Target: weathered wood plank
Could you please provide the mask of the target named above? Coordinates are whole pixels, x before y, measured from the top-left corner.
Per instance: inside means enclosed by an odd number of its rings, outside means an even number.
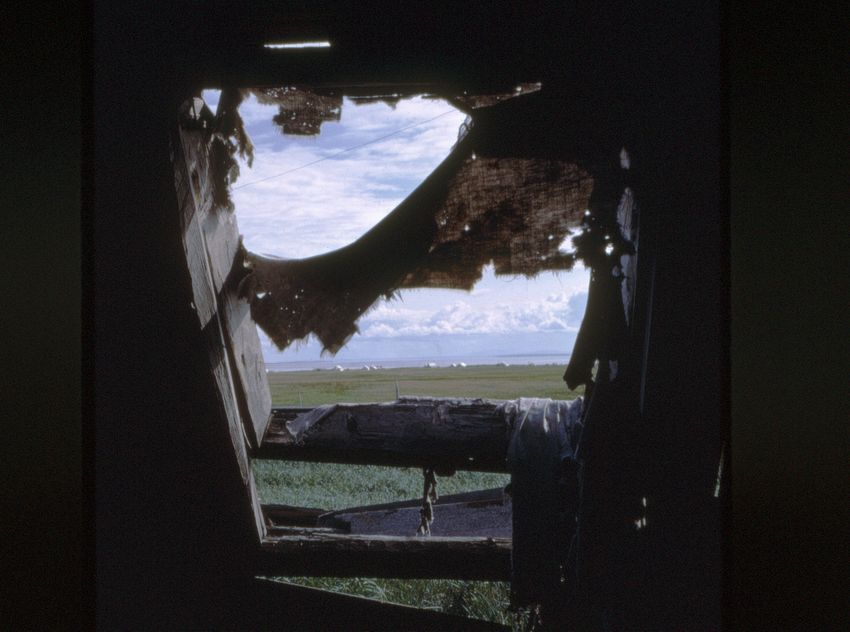
[[[262,541],[262,553],[257,559],[258,571],[269,574],[348,577],[352,576],[398,578],[446,578],[505,581],[509,579],[511,540],[503,538],[462,538],[423,536],[406,537],[374,535],[347,535],[319,533],[310,535],[267,537]]]
[[[184,166],[181,177],[187,179],[187,187],[191,192],[194,205],[194,214],[198,217],[205,241],[213,284],[216,293],[220,292],[232,267],[234,259],[239,249],[239,233],[234,213],[225,209],[216,207],[213,200],[212,183],[206,139],[207,132],[200,129],[190,129],[180,128],[180,135]]]
[[[269,424],[272,400],[264,361],[256,326],[251,318],[249,303],[236,297],[236,287],[227,286],[219,296],[219,303],[231,352],[232,366],[235,370],[239,400],[251,446],[258,446]]]
[[[266,536],[267,530],[266,524],[258,492],[256,488],[256,483],[253,471],[250,465],[249,459],[247,490],[247,502],[250,504],[257,536],[260,541]]]
[[[439,630],[445,632],[508,632],[509,628],[500,624],[404,605],[390,603],[368,598],[257,578],[256,583],[263,588],[258,592],[270,617],[264,620],[251,619],[251,629],[274,629],[284,620],[292,630],[367,630],[371,632],[404,630],[409,632]],[[293,612],[290,604],[298,604],[297,612]],[[274,613],[275,606],[281,609]]]
[[[178,166],[177,185],[188,190],[186,205],[193,206],[193,211],[184,210],[183,215],[189,218],[184,240],[193,281],[193,287],[200,298],[195,304],[203,328],[217,309],[223,323],[230,364],[236,383],[236,399],[244,421],[249,444],[257,446],[268,424],[272,401],[256,327],[250,317],[250,308],[247,302],[237,300],[234,287],[225,287],[239,251],[240,239],[234,213],[214,206],[206,133],[203,129],[180,129],[175,159],[183,161]],[[218,300],[209,301],[210,290]]]
[[[311,527],[289,526],[274,526],[266,527],[266,537],[271,538],[287,536],[302,536],[307,537],[320,534],[338,534],[343,535],[347,532],[341,529],[326,527]]]
[[[460,537],[489,537],[510,539],[512,535],[512,507],[510,499],[490,499],[470,502],[435,504],[433,508],[434,519],[430,526],[431,536]],[[384,535],[415,536],[420,523],[420,506],[356,512],[335,512],[320,517],[317,522],[317,527],[344,529],[353,535]]]
[[[327,509],[301,507],[277,504],[262,504],[262,511],[267,523],[271,526],[275,527],[279,526],[304,527],[316,527],[319,516],[328,513]]]
[[[211,87],[220,87],[230,85],[244,85],[277,87],[281,85],[309,85],[317,88],[355,85],[364,87],[398,85],[402,87],[412,84],[439,85],[442,89],[460,94],[465,90],[487,94],[509,93],[518,83],[528,81],[528,73],[507,70],[504,63],[497,68],[476,63],[474,70],[453,63],[451,72],[441,69],[433,60],[409,59],[403,64],[382,64],[378,58],[366,63],[346,55],[335,54],[326,49],[288,50],[284,56],[278,51],[253,51],[250,58],[233,59],[234,53],[210,63],[209,59],[198,60],[197,70],[193,67],[199,82]]]
[[[210,206],[211,195],[206,194],[208,176],[205,144],[201,131],[178,128],[172,137],[171,149],[180,214],[183,244],[193,292],[193,303],[205,339],[222,415],[226,421],[236,461],[245,489],[245,502],[249,503],[257,537],[261,539],[267,532],[247,454],[245,432],[239,406],[239,397],[233,379],[233,366],[229,355],[225,330],[218,304],[204,229],[204,218]]]
[[[324,517],[331,519],[335,514],[355,513],[421,507],[421,499],[412,499],[404,501],[358,506],[332,511],[326,509],[296,506],[281,504],[262,504],[262,511],[267,523],[271,526],[317,527],[319,518]],[[435,507],[455,503],[503,502],[505,493],[502,487],[440,496],[434,504]]]
[[[186,228],[195,212],[195,207],[194,200],[190,186],[189,176],[187,170],[183,148],[182,140],[178,130],[172,137],[170,146],[171,152],[171,157],[175,180],[175,188],[177,197],[180,216],[180,226],[181,232],[185,232]]]
[[[203,213],[201,226],[204,236],[209,265],[215,292],[219,293],[223,288],[232,268],[239,249],[239,234],[235,214],[224,209],[214,208],[207,213]]]
[[[256,457],[263,458],[424,467],[501,472],[507,472],[506,455],[509,438],[507,425],[499,401],[405,398],[398,401],[378,404],[341,404],[304,413],[302,409],[274,408],[268,430]]]
[[[246,502],[250,504],[257,535],[260,539],[265,536],[266,527],[247,451],[245,432],[238,406],[235,387],[233,382],[229,359],[224,343],[224,333],[218,314],[210,320],[204,331],[212,369],[223,414],[227,421],[231,441],[246,493]]]
[[[204,331],[210,357],[211,367],[216,383],[220,402],[227,420],[231,439],[236,455],[243,481],[247,486],[248,480],[249,466],[243,427],[239,412],[235,389],[231,376],[230,363],[224,343],[223,329],[218,314],[210,320]]]
[[[488,489],[440,496],[434,505],[439,506],[445,504],[468,502],[469,503],[485,501],[501,501],[505,494],[504,488],[497,487]],[[366,511],[371,511],[408,508],[421,506],[421,498],[408,500],[351,507],[331,512],[325,511],[321,512],[326,514],[343,513],[354,513]]]
[[[198,316],[201,328],[206,327],[210,319],[217,309],[210,276],[207,271],[207,257],[198,209],[198,196],[192,189],[191,168],[186,153],[186,145],[191,144],[186,131],[179,128],[172,138],[171,148],[176,190],[180,213],[182,239],[193,290],[193,306]]]
[[[188,129],[182,126],[179,131],[188,189],[192,192],[196,214],[204,215],[208,214],[212,207],[212,194],[210,185],[208,155],[205,142],[206,132],[200,129]]]
[[[216,300],[207,269],[207,265],[203,237],[196,214],[191,214],[189,223],[184,233],[183,242],[186,259],[190,274],[193,293],[193,303],[201,328],[205,328],[217,310]]]

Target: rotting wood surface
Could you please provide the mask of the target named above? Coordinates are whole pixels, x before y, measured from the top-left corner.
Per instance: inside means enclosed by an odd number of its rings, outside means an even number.
[[[355,535],[320,532],[307,533],[305,529],[305,534],[267,537],[263,540],[258,572],[316,576],[410,578],[445,578],[506,581],[509,577],[511,542],[508,538],[415,536],[409,537],[378,535]]]
[[[321,532],[349,533],[353,535],[385,535],[408,536],[415,535],[420,519],[421,498],[403,501],[360,506],[331,511],[321,509],[272,504],[262,506],[270,536],[295,535],[303,533],[308,535]],[[442,496],[432,505],[437,518],[431,526],[432,536],[512,538],[512,501],[502,487],[489,489]]]
[[[263,504],[262,509],[266,522],[272,527],[316,527],[318,517],[329,512],[325,509],[300,507],[295,506],[276,504]]]
[[[444,632],[509,632],[510,628],[500,624],[418,607],[386,602],[372,598],[344,594],[327,590],[257,578],[257,583],[263,603],[284,604],[298,604],[297,612],[283,610],[276,618],[273,614],[268,625],[256,626],[257,629],[275,628],[274,624],[283,619],[293,629],[353,630],[390,631],[405,630],[409,631],[440,630]]]
[[[212,191],[213,177],[210,171],[208,132],[200,128],[179,127],[175,132],[171,144],[177,196],[180,206],[182,239],[193,290],[192,303],[202,329],[209,330],[208,341],[213,348],[213,369],[226,406],[234,399],[237,404],[236,410],[227,409],[229,423],[236,427],[244,423],[244,432],[252,446],[257,444],[267,428],[271,399],[258,333],[250,316],[250,306],[236,297],[236,287],[226,284],[235,264],[241,264],[237,257],[240,247],[240,238],[234,214],[216,205]],[[242,433],[230,428],[237,454],[244,452]],[[243,479],[247,480],[248,458],[238,457]]]
[[[477,399],[453,399],[407,398],[393,402],[369,404],[340,404],[316,409],[274,408],[268,430],[256,457],[283,459],[383,465],[433,467],[444,470],[466,470],[507,472],[506,456],[509,439],[509,428],[503,412],[503,402]]]
[[[505,494],[504,487],[486,489],[439,496],[433,504],[438,507],[444,504],[463,503],[470,503],[484,501],[492,501],[501,500]],[[373,511],[414,507],[421,508],[422,498],[385,503],[365,505],[345,508],[332,512],[322,512],[330,515],[337,513],[355,513],[367,511]]]
[[[320,517],[331,518],[336,514],[411,508],[420,508],[422,502],[420,498],[401,501],[357,506],[333,511],[327,509],[296,506],[272,503],[262,505],[262,511],[268,523],[275,526],[316,527]],[[501,487],[493,488],[440,496],[433,506],[437,507],[446,504],[502,501],[506,491]]]
[[[434,505],[434,520],[430,527],[431,536],[462,537],[489,537],[510,539],[512,535],[512,505],[509,499],[496,499]],[[319,519],[316,525],[346,529],[352,535],[384,534],[389,535],[415,535],[420,522],[420,507],[406,507],[402,508],[354,512],[335,512]]]
[[[219,305],[223,318],[231,355],[231,365],[234,370],[234,380],[238,382],[237,394],[239,398],[240,408],[251,445],[258,445],[267,427],[271,408],[271,396],[261,347],[256,327],[250,317],[250,309],[247,303],[236,298],[235,288],[225,287],[220,296]]]
[[[232,215],[215,207],[210,189],[209,161],[203,130],[178,127],[172,134],[171,148],[184,251],[192,289],[192,305],[197,315],[209,355],[211,368],[220,402],[222,418],[226,420],[236,460],[253,517],[257,536],[264,537],[265,527],[245,444],[246,434],[256,440],[265,430],[270,404],[267,381],[245,373],[251,367],[256,375],[265,372],[255,328],[236,319],[237,311],[227,306],[234,301],[225,300],[234,290],[222,287],[233,264],[239,243],[238,231]],[[247,305],[240,310],[247,315]]]

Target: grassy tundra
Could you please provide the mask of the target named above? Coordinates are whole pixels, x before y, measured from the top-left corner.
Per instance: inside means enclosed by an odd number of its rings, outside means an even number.
[[[555,399],[572,399],[582,393],[569,391],[562,380],[563,365],[518,366],[474,366],[451,368],[415,368],[370,370],[274,372],[268,374],[274,405],[316,406],[329,403],[363,403],[395,400],[397,388],[400,396],[477,397],[492,399],[515,399],[519,397],[549,397]],[[333,509],[416,498],[421,494],[422,476],[420,469],[270,461],[254,461],[254,469],[260,497],[263,502]],[[504,582],[483,582],[452,580],[396,580],[365,578],[321,578],[292,577],[279,579],[305,585],[443,611],[513,625],[519,623],[508,611],[508,584]],[[507,485],[509,475],[458,471],[454,476],[438,478],[438,492],[443,495]]]
[[[401,396],[466,397],[479,397],[493,399],[514,399],[520,397],[549,397],[555,399],[570,399],[582,393],[569,391],[562,380],[564,365],[553,365],[480,366],[428,368],[412,368],[367,370],[274,372],[268,374],[273,403],[279,406],[313,406],[329,403],[360,403],[396,400],[396,382]]]

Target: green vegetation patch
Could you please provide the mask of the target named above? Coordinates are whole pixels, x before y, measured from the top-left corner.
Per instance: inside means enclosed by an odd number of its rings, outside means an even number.
[[[364,403],[396,400],[396,387],[402,396],[461,398],[472,397],[503,400],[525,397],[547,397],[555,399],[572,399],[582,394],[583,390],[569,391],[562,380],[563,365],[541,366],[474,366],[451,368],[425,368],[329,371],[272,372],[268,374],[274,406],[315,406],[332,403]],[[252,465],[261,502],[337,510],[360,505],[385,503],[418,498],[422,492],[422,469],[374,466],[255,460]],[[336,578],[282,577],[276,579],[298,584],[497,622],[520,629],[524,616],[507,612],[509,583],[451,580],[405,580],[366,578]],[[450,477],[438,477],[438,494],[445,495],[503,486],[509,482],[510,475],[460,471]]]
[[[396,388],[401,396],[462,398],[515,399],[521,397],[546,397],[554,399],[572,399],[582,394],[584,390],[570,391],[562,380],[564,365],[479,366],[432,368],[419,368],[331,371],[326,370],[314,371],[270,372],[268,376],[273,403],[278,406],[315,406],[331,403],[362,403],[392,401],[396,399]]]

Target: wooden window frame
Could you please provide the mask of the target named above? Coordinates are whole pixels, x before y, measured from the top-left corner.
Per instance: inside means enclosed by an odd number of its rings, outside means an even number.
[[[240,238],[235,213],[217,206],[214,201],[205,122],[212,115],[199,98],[186,102],[171,138],[171,155],[180,216],[181,239],[192,289],[192,305],[203,333],[218,394],[220,418],[226,422],[253,523],[248,535],[258,546],[254,567],[257,574],[397,577],[402,578],[455,578],[507,581],[510,573],[510,539],[487,537],[434,537],[337,534],[310,528],[283,529],[276,527],[259,499],[251,466],[251,457],[275,452],[262,445],[272,421],[283,409],[274,410],[258,335],[247,301],[238,299],[233,267],[239,265]],[[289,456],[275,455],[271,458],[293,459]]]

